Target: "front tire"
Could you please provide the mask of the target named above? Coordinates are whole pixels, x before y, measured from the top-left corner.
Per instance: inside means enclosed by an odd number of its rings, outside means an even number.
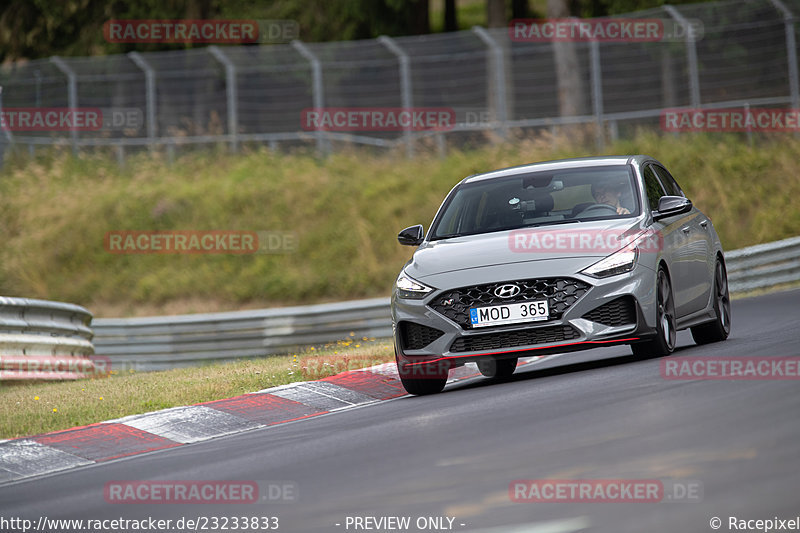
[[[518,362],[518,358],[500,359],[490,359],[480,360],[476,363],[481,374],[486,377],[491,378],[503,378],[511,376],[514,372]]]
[[[418,369],[411,370],[406,366],[401,364],[395,349],[395,354],[398,372],[401,382],[405,390],[410,394],[420,396],[440,393],[444,388],[446,384],[449,372],[447,369],[439,368],[428,368],[422,367]],[[424,377],[413,377],[422,375]]]
[[[439,378],[405,378],[401,375],[400,377],[402,385],[409,394],[420,396],[440,393],[444,388],[447,381],[447,377]]]
[[[715,268],[714,287],[714,306],[716,314],[716,319],[712,322],[693,327],[691,329],[692,337],[698,345],[706,344],[725,340],[729,336],[731,324],[730,301],[726,268],[723,262],[717,259]]]
[[[631,349],[634,355],[644,357],[650,356],[661,357],[669,355],[674,351],[677,335],[674,299],[669,278],[663,267],[658,270],[656,288],[656,327],[657,333],[655,339],[645,342],[632,344]]]

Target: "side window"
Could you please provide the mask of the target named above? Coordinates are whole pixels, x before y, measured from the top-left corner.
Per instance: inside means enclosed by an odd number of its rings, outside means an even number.
[[[652,212],[657,210],[660,197],[664,195],[663,190],[655,173],[652,165],[646,165],[643,172],[645,189],[649,206]]]
[[[685,195],[675,180],[667,170],[660,166],[656,165],[652,165],[652,166],[659,178],[665,190],[667,195],[674,196],[680,196],[685,197]]]

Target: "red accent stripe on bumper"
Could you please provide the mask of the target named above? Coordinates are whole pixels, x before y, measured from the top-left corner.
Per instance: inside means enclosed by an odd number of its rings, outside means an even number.
[[[407,366],[430,364],[442,361],[471,357],[473,358],[488,355],[498,355],[510,353],[527,352],[538,350],[559,348],[584,344],[600,344],[621,343],[631,341],[639,340],[639,337],[608,340],[592,341],[584,341],[539,347],[518,349],[483,353],[477,354],[441,357],[433,360],[406,363]]]

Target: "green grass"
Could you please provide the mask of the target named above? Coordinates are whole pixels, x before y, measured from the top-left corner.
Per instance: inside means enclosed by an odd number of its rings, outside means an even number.
[[[0,294],[66,301],[82,304],[101,317],[229,310],[386,296],[396,275],[413,250],[397,244],[396,232],[415,223],[429,224],[444,195],[464,176],[505,166],[564,157],[595,155],[595,150],[543,137],[487,146],[469,151],[450,150],[446,159],[427,152],[410,161],[401,152],[387,154],[358,150],[335,154],[324,160],[303,153],[281,154],[259,149],[232,156],[222,151],[186,155],[171,166],[159,155],[142,154],[128,159],[124,170],[105,155],[76,159],[65,153],[53,153],[31,160],[19,155],[5,165],[0,183],[0,226],[4,242],[0,249]],[[697,206],[713,218],[726,250],[796,235],[800,226],[800,141],[792,137],[776,137],[751,147],[742,136],[660,135],[640,133],[635,139],[610,145],[605,153],[650,153],[668,166]],[[114,255],[104,250],[104,233],[116,230],[291,230],[298,238],[294,253],[243,255]]]
[[[342,341],[330,346],[291,355],[252,359],[158,372],[113,374],[108,377],[64,382],[0,383],[0,438],[14,438],[71,428],[130,415],[231,397],[293,382],[319,379],[345,371],[395,361],[390,343],[363,338]]]

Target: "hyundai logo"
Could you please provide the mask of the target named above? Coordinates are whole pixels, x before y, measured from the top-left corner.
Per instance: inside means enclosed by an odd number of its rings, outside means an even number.
[[[521,290],[519,286],[514,284],[507,284],[499,286],[495,289],[494,293],[496,297],[503,298],[511,298],[519,294]]]

